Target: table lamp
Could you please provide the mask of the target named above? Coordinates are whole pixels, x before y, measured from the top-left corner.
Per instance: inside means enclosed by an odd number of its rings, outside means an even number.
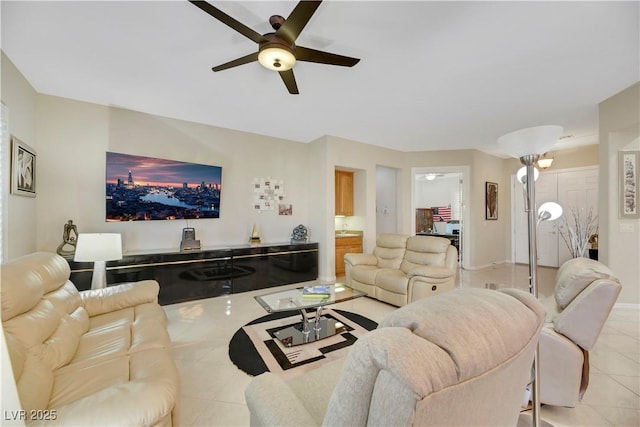
[[[537,220],[537,214],[535,208],[535,189],[534,166],[542,154],[548,152],[558,140],[563,130],[562,126],[546,125],[517,130],[498,138],[498,145],[508,154],[519,159],[526,168],[526,211],[528,215],[529,270],[530,292],[538,299],[537,280],[537,240],[536,236]],[[540,376],[538,363],[539,359],[539,350],[537,346],[534,358],[534,378],[532,390],[532,424],[537,427],[541,425],[540,413],[539,380]]]
[[[94,262],[94,266],[92,278],[91,289],[100,289],[107,287],[106,272],[106,261],[109,261],[122,259],[122,250],[121,235],[117,233],[80,233],[78,236],[75,254],[74,261],[85,262]]]

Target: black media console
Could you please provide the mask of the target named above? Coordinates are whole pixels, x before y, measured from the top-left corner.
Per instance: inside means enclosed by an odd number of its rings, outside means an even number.
[[[150,279],[158,280],[160,286],[159,301],[162,305],[241,292],[312,280],[317,279],[318,269],[318,243],[277,244],[242,245],[181,252],[163,251],[125,254],[122,260],[106,262],[107,282],[113,284]],[[69,260],[71,271],[71,280],[79,290],[90,289],[93,264],[89,262],[76,262]]]

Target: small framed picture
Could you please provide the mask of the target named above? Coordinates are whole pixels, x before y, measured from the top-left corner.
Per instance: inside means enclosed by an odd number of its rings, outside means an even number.
[[[34,149],[13,136],[12,137],[11,181],[11,193],[31,197],[36,197],[36,153]]]
[[[621,151],[619,154],[618,164],[619,186],[619,217],[622,219],[635,219],[640,218],[640,151]]]
[[[491,182],[486,182],[485,186],[486,192],[486,203],[485,216],[486,220],[498,220],[498,184]]]

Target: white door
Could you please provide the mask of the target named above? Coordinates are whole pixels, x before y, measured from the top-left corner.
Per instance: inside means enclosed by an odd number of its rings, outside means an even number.
[[[538,261],[538,265],[542,266],[557,267],[560,265],[558,256],[559,238],[555,222],[543,221],[538,226],[537,231],[538,237],[537,241]],[[557,201],[557,189],[558,179],[557,174],[551,173],[541,173],[536,185],[536,206],[540,207],[544,202]],[[537,216],[537,208],[536,209],[536,218]]]
[[[539,178],[536,182],[536,207],[547,201],[557,201],[564,209],[563,217],[571,223],[574,212],[584,218],[592,209],[592,215],[597,215],[598,193],[598,167],[593,167],[562,171],[549,171],[541,173]],[[565,242],[557,230],[559,220],[551,222],[545,221],[539,224],[537,231],[537,259],[540,266],[558,267],[571,257]],[[515,184],[513,189],[514,223],[514,239],[512,244],[514,249],[514,258],[516,263],[528,263],[528,227],[527,216],[524,210],[524,199],[522,185],[513,178]]]
[[[574,222],[574,215],[584,221],[589,214],[595,217],[598,213],[598,169],[597,167],[574,171],[564,172],[558,172],[558,200],[564,210],[563,215],[570,225]],[[560,264],[572,257],[563,239],[561,237],[559,248],[559,260]]]
[[[528,220],[525,208],[523,185],[514,179],[515,185],[513,194],[515,209],[514,213],[515,231],[514,239],[515,257],[515,263],[529,263],[528,238]],[[537,232],[538,265],[556,267],[558,266],[558,235],[554,225],[545,221],[539,225]],[[557,175],[554,173],[541,173],[538,179],[535,183],[535,195],[536,207],[547,201],[557,201]]]

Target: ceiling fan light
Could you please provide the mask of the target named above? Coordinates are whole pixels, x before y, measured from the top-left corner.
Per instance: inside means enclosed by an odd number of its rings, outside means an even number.
[[[282,48],[276,47],[268,47],[261,50],[258,56],[258,60],[265,68],[276,71],[285,71],[289,70],[294,66],[296,59],[292,52]]]

